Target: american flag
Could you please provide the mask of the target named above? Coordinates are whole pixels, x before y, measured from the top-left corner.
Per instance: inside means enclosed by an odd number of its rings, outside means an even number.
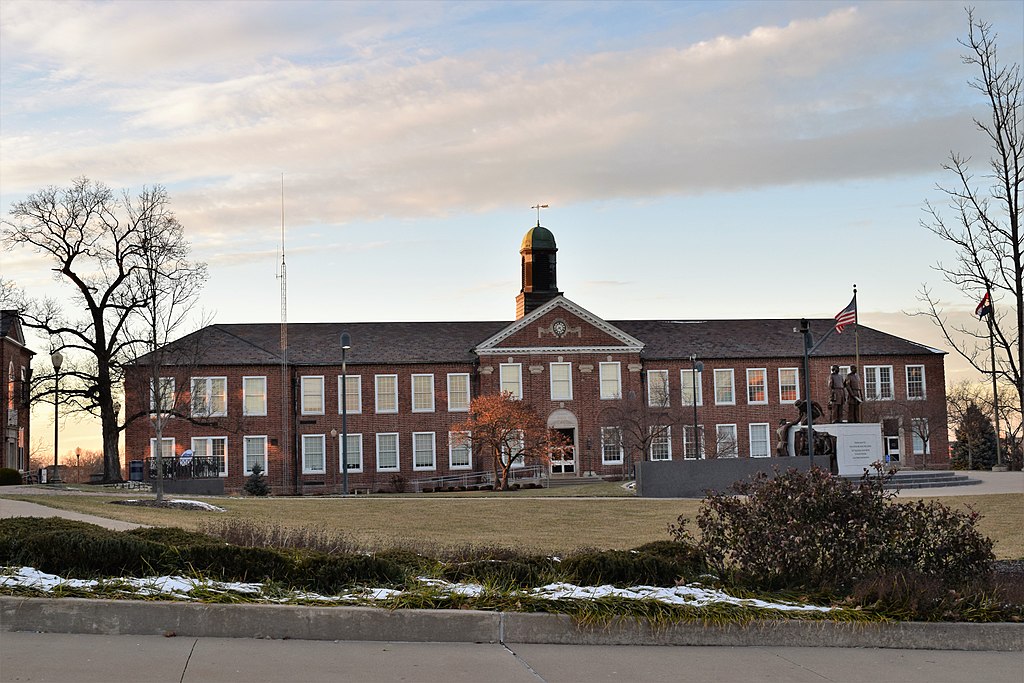
[[[834,316],[836,321],[835,328],[836,332],[841,334],[844,327],[857,322],[857,316],[856,295],[855,295],[848,306]]]

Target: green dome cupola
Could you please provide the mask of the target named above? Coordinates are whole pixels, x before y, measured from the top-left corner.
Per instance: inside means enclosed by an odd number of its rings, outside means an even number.
[[[539,219],[537,225],[526,232],[521,244],[522,284],[521,292],[517,297],[517,319],[521,318],[553,298],[561,294],[557,287],[556,256],[557,248],[554,236],[551,231],[540,225]]]

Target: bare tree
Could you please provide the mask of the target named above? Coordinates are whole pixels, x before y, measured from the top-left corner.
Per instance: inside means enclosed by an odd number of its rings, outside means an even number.
[[[684,412],[681,407],[672,405],[666,390],[662,395],[655,389],[647,400],[631,391],[619,401],[601,411],[600,418],[602,427],[613,427],[617,429],[616,436],[624,454],[623,469],[623,476],[628,477],[636,462],[649,459],[653,445],[664,442],[670,435],[673,426],[685,425]]]
[[[947,414],[931,401],[920,399],[901,398],[895,396],[887,400],[870,400],[861,404],[862,421],[867,422],[881,422],[886,419],[896,419],[906,435],[911,439],[910,445],[905,444],[907,451],[904,462],[911,467],[927,465],[927,455],[931,450],[931,443],[933,435],[950,428],[947,424]],[[920,463],[914,463],[913,440],[914,436],[920,441],[924,449]]]
[[[979,371],[996,377],[1014,388],[1017,423],[1024,398],[1022,371],[1024,364],[1024,246],[1020,230],[1022,180],[1024,176],[1024,146],[1022,120],[1022,84],[1019,64],[1002,65],[998,60],[996,38],[991,25],[976,18],[968,8],[968,36],[959,42],[968,50],[962,61],[980,72],[968,85],[983,95],[988,109],[988,119],[975,119],[976,128],[988,138],[992,149],[987,172],[977,181],[970,167],[970,159],[952,151],[943,168],[954,176],[954,185],[938,187],[946,196],[950,215],[929,203],[926,208],[929,217],[921,224],[955,249],[953,263],[939,263],[934,267],[944,280],[960,290],[969,300],[980,301],[989,292],[995,309],[984,325],[957,325],[949,322],[932,290],[923,285],[919,298],[925,309],[917,313],[932,318],[950,345]],[[995,351],[990,353],[990,337]]]
[[[27,248],[51,258],[56,280],[71,290],[69,312],[56,299],[37,299],[18,295],[23,324],[49,337],[52,349],[62,351],[67,359],[62,370],[61,397],[72,409],[100,417],[103,441],[105,483],[122,479],[117,437],[122,429],[115,406],[122,398],[119,391],[126,364],[155,348],[184,320],[184,314],[206,281],[206,266],[188,261],[189,248],[182,227],[169,208],[168,192],[162,187],[143,188],[136,198],[126,192],[116,195],[103,184],[79,178],[66,188],[48,187],[14,204],[0,234],[8,248]],[[36,394],[53,391],[54,373],[35,375]]]

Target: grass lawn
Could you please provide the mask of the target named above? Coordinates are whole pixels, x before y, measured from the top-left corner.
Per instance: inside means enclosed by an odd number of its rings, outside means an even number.
[[[595,497],[551,497],[555,495],[586,495],[588,488],[516,492],[505,494],[443,496],[438,495],[331,498],[256,498],[223,497],[197,498],[227,509],[226,513],[204,512],[111,505],[110,501],[129,497],[142,498],[153,494],[121,495],[25,495],[13,497],[62,509],[143,524],[194,529],[229,518],[253,520],[299,528],[320,527],[335,533],[345,533],[360,545],[384,547],[400,544],[422,549],[468,545],[496,545],[554,554],[564,553],[578,548],[629,549],[650,541],[668,540],[667,526],[683,513],[692,519],[700,506],[700,500],[622,498],[615,485],[597,484],[592,492]],[[995,542],[995,555],[1001,559],[1024,559],[1023,495],[1014,493],[973,496],[955,496],[933,499],[958,508],[969,505],[983,515],[978,528]]]

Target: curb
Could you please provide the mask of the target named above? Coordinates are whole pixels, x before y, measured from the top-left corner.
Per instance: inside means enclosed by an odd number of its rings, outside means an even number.
[[[240,605],[61,598],[23,598],[0,595],[0,632],[26,631],[106,635],[171,635],[195,637],[370,641],[551,644],[570,645],[640,645],[880,648],[1024,652],[1024,624],[1002,623],[988,624],[903,622],[895,623],[861,623],[814,621],[764,621],[741,625],[707,625],[686,622],[662,626],[620,618],[604,626],[579,625],[569,615],[455,610],[384,609],[369,607],[323,607],[280,605]]]

